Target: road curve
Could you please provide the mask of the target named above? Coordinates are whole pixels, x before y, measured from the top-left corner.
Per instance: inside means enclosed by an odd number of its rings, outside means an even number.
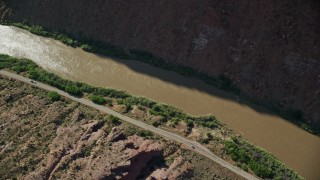
[[[259,179],[252,175],[229,163],[214,154],[206,148],[197,142],[186,139],[180,136],[164,130],[155,127],[144,123],[114,111],[107,107],[95,104],[93,102],[86,99],[82,98],[75,97],[65,92],[53,87],[39,82],[35,83],[31,83],[29,78],[24,77],[13,73],[7,72],[9,71],[0,70],[0,74],[26,83],[39,88],[50,91],[54,91],[65,97],[78,102],[85,105],[96,109],[102,112],[113,115],[125,121],[141,128],[152,132],[166,138],[183,144],[189,147],[198,153],[210,159],[224,167],[243,177],[247,179],[253,180],[254,179]]]

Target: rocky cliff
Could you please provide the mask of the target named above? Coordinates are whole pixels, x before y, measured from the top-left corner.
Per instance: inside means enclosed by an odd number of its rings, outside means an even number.
[[[28,0],[24,1],[12,0],[7,0],[6,4],[10,10],[5,13],[8,19],[18,21],[25,21],[59,31],[65,31],[76,36],[81,35],[128,49],[137,49],[146,51],[172,62],[189,66],[213,76],[223,74],[227,76],[245,93],[261,102],[269,104],[276,104],[280,107],[303,110],[305,119],[319,125],[320,119],[320,25],[320,1],[314,0],[283,0],[279,1],[271,0],[233,0],[229,1],[209,0],[198,1],[194,0],[181,1],[175,0],[164,0],[160,1],[146,0],[135,1],[129,0],[116,1],[108,0],[96,0],[88,1],[71,0],[67,1],[57,0]]]

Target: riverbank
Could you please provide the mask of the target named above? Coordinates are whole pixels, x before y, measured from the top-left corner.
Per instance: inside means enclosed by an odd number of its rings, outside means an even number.
[[[107,56],[128,60],[135,60],[150,64],[154,66],[176,72],[184,76],[196,78],[202,80],[206,83],[217,88],[231,92],[258,105],[263,106],[268,109],[272,112],[276,114],[293,123],[303,129],[309,132],[318,136],[320,135],[320,128],[307,123],[302,112],[298,110],[288,109],[280,109],[280,105],[270,104],[263,104],[253,99],[249,96],[243,92],[240,92],[239,88],[236,87],[229,78],[222,75],[217,78],[199,72],[189,67],[184,66],[170,63],[162,58],[156,57],[149,53],[136,50],[131,50],[127,51],[122,48],[89,39],[84,37],[76,38],[72,37],[71,35],[67,35],[63,33],[50,31],[40,26],[28,25],[27,24],[10,22],[2,21],[1,24],[15,26],[20,28],[25,29],[34,34],[55,39],[60,41],[68,46],[77,47],[89,52],[101,54]]]
[[[125,92],[109,89],[94,87],[84,83],[71,81],[63,79],[51,73],[48,73],[31,61],[26,59],[19,59],[4,55],[0,55],[0,68],[8,68],[18,73],[21,73],[33,79],[43,82],[77,96],[81,96],[85,95],[89,97],[89,94],[93,94],[102,98],[107,98],[113,102],[117,101],[117,105],[126,105],[126,112],[131,110],[132,106],[142,107],[140,109],[148,109],[149,113],[155,116],[162,116],[163,118],[157,126],[170,122],[172,124],[178,124],[182,119],[190,131],[196,126],[206,127],[210,129],[218,129],[223,127],[223,124],[216,120],[214,116],[195,117],[182,112],[174,107],[152,101],[145,98],[132,96]],[[285,178],[283,177],[300,178],[297,174],[288,168],[272,155],[240,138],[239,136],[234,136],[234,138],[230,140],[217,140],[224,145],[225,152],[230,155],[232,160],[238,162],[240,167],[246,170],[251,169],[257,176],[264,178]],[[215,138],[207,139],[205,141],[211,141]],[[106,101],[102,103],[108,103]]]

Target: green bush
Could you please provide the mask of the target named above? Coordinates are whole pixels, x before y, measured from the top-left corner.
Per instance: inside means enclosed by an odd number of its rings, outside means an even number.
[[[121,123],[120,119],[118,117],[111,115],[110,114],[108,118],[111,120],[111,123],[116,126],[120,125]]]
[[[160,123],[156,121],[153,121],[151,124],[152,126],[157,127],[161,124]]]
[[[174,125],[178,125],[180,121],[181,120],[177,118],[173,118],[172,121],[172,122]]]
[[[79,96],[79,97],[83,95],[81,91],[77,86],[72,85],[68,85],[65,87],[65,91],[70,94],[75,96]]]
[[[83,44],[83,46],[82,44],[80,48],[86,51],[90,51],[88,52],[92,51],[92,47],[86,44]]]
[[[185,121],[187,126],[188,131],[191,132],[191,130],[192,130],[194,126],[194,122],[193,121],[188,119],[188,120]]]
[[[59,94],[56,92],[52,91],[48,93],[48,96],[51,101],[59,101],[61,98],[60,94]]]
[[[106,103],[106,101],[104,97],[99,96],[95,95],[91,95],[90,97],[91,101],[97,104],[102,105]]]
[[[149,110],[149,114],[155,116],[159,115],[160,114],[155,111],[151,109]]]
[[[142,130],[137,133],[139,135],[137,136],[146,137],[152,137],[153,135],[153,133],[149,131]]]
[[[213,139],[213,135],[210,133],[206,133],[206,136],[205,137],[200,139],[200,142],[206,144],[207,144]]]

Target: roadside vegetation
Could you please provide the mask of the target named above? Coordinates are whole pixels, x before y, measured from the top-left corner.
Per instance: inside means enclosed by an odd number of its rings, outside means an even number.
[[[233,160],[237,162],[236,165],[242,169],[246,171],[251,170],[258,176],[264,179],[303,179],[295,173],[290,170],[282,163],[278,160],[272,155],[262,149],[255,146],[251,144],[240,138],[235,137],[230,140],[225,141],[225,150],[228,155],[230,155]]]
[[[213,115],[201,116],[191,116],[174,107],[156,102],[142,97],[135,97],[123,91],[119,91],[112,89],[94,87],[84,83],[66,80],[46,71],[38,66],[30,60],[26,59],[19,59],[5,55],[0,55],[0,69],[5,68],[33,79],[50,85],[67,92],[75,96],[81,97],[83,96],[87,97],[95,103],[103,105],[108,103],[111,99],[119,105],[125,105],[127,108],[127,113],[134,106],[138,107],[138,109],[147,111],[152,116],[161,116],[161,121],[149,123],[155,126],[159,126],[163,124],[169,123],[174,126],[182,122],[187,126],[189,133],[196,126],[212,129],[222,128],[223,126]],[[226,154],[230,155],[233,161],[237,162],[238,166],[245,170],[254,172],[258,176],[263,178],[286,179],[301,179],[298,175],[283,164],[273,156],[261,149],[251,144],[240,138],[233,138],[232,140],[224,141],[223,145]],[[207,133],[205,137],[199,142],[206,144],[215,139],[214,135]],[[118,117],[110,116],[109,118],[114,125],[120,124],[121,122]],[[60,98],[55,93],[49,92],[48,96],[50,100],[54,101]],[[139,136],[148,137],[153,135],[148,132],[139,132]]]
[[[5,20],[0,20],[0,24],[6,25],[10,25],[24,29],[29,31],[34,34],[55,39],[60,41],[69,46],[82,48],[84,50],[90,52],[123,59],[131,59],[136,60],[153,65],[153,66],[173,71],[185,76],[197,78],[202,80],[208,84],[224,90],[232,92],[237,95],[239,95],[254,103],[264,106],[269,109],[276,113],[280,116],[290,121],[298,126],[303,129],[311,133],[316,135],[320,135],[320,131],[319,127],[314,127],[305,120],[302,111],[294,109],[283,109],[280,105],[274,104],[262,104],[256,100],[245,94],[240,92],[239,88],[238,88],[233,84],[231,79],[222,74],[217,77],[210,76],[205,74],[186,66],[170,63],[169,61],[159,57],[157,57],[150,53],[138,50],[133,49],[126,51],[122,48],[98,41],[95,41],[86,37],[81,36],[76,38],[69,34],[52,31],[43,28],[43,27],[35,25],[30,25],[26,23],[16,22],[9,22]],[[70,93],[79,96],[81,96],[80,92],[78,91],[73,87],[68,87]]]

